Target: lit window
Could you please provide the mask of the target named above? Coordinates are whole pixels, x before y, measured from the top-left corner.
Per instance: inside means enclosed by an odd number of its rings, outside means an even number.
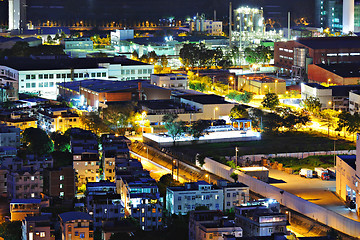
[[[60,192],[60,197],[64,197],[64,192]]]
[[[63,187],[63,184],[60,184],[60,189],[64,188]]]
[[[45,237],[45,232],[40,232],[40,237]]]
[[[64,175],[60,175],[60,180],[64,180]]]

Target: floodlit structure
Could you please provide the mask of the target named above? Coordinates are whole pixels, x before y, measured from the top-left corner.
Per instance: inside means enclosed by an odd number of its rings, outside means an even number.
[[[355,4],[355,0],[343,0],[343,32],[345,33],[354,32],[354,22]]]
[[[9,13],[9,17],[8,21],[9,25],[9,30],[17,30],[24,29],[26,25],[26,0],[9,0],[9,9],[8,7]]]
[[[205,15],[198,16],[198,15],[193,19],[195,20],[190,21],[190,31],[191,33],[196,32],[201,32],[206,33],[212,35],[218,36],[222,35],[222,21],[205,20]]]

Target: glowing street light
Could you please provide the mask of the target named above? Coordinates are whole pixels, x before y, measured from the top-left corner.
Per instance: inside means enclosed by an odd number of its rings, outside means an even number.
[[[214,109],[214,121],[216,118],[216,111],[220,108],[216,107]]]
[[[331,80],[330,77],[327,81],[328,87],[330,84]]]
[[[237,155],[239,150],[238,147],[235,147],[236,161],[236,165],[235,170],[237,167],[237,162],[238,156]]]
[[[211,183],[210,179],[210,175],[208,174],[206,174],[205,177],[208,178],[208,182]]]

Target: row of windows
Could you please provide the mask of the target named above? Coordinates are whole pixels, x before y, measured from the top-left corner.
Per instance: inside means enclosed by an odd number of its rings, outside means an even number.
[[[54,87],[54,82],[39,82],[37,85],[34,81],[33,83],[26,83],[26,88],[33,88],[40,87],[38,88],[50,87]]]
[[[136,74],[136,70],[134,69],[130,70],[131,69],[127,70],[121,70],[121,75],[131,75],[129,74],[133,75]],[[150,74],[152,73],[152,69],[138,69],[137,72],[137,74]]]
[[[53,79],[55,78],[60,79],[71,78],[71,74],[69,73],[65,74],[65,73],[61,74],[38,74],[38,76],[35,74],[27,74],[26,77],[27,80],[44,79]],[[106,72],[100,72],[94,73],[94,72],[92,73],[74,73],[73,76],[75,78],[93,77],[106,77]]]

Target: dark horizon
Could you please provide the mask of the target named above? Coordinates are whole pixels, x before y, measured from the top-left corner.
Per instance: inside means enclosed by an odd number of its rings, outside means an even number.
[[[208,19],[212,19],[214,14],[214,10],[216,10],[217,20],[227,20],[229,2],[231,1],[234,9],[243,6],[264,8],[264,14],[266,18],[274,18],[286,24],[287,12],[291,10],[293,18],[306,17],[313,23],[314,7],[314,0],[294,0],[290,1],[276,0],[186,0],[170,2],[167,0],[136,0],[128,1],[122,0],[118,1],[110,0],[80,0],[76,1],[66,0],[27,0],[27,20],[35,23],[49,20],[58,21],[81,20],[95,21],[99,23],[102,21],[139,20],[155,20],[172,16],[178,19],[183,19],[194,16],[198,13],[200,14],[205,13]],[[0,13],[1,17],[0,22],[4,24],[7,20],[7,1],[0,1]]]

